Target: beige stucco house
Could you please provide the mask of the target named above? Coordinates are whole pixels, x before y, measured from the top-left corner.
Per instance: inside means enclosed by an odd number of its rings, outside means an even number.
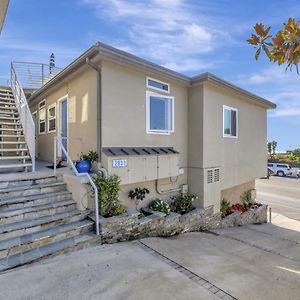
[[[159,197],[167,199],[175,193],[188,191],[199,195],[198,206],[203,207],[213,204],[217,212],[221,201],[223,197],[233,202],[238,202],[243,192],[255,188],[254,179],[266,175],[267,153],[266,147],[267,135],[267,110],[276,106],[272,103],[229,83],[210,73],[206,73],[191,78],[98,42],[41,88],[33,93],[28,100],[36,125],[36,155],[38,159],[53,162],[53,149],[54,137],[58,136],[67,137],[65,146],[73,160],[77,160],[82,152],[97,150],[99,157],[98,168],[106,168],[109,174],[118,174],[122,181],[121,199],[126,206],[133,205],[128,198],[128,191],[135,187],[147,187],[151,192],[143,205],[152,198]]]

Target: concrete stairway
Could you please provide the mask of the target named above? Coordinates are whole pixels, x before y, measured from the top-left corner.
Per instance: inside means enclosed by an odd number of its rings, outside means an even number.
[[[27,174],[19,175],[19,179],[4,181],[0,181],[0,272],[38,260],[42,258],[67,252],[75,249],[79,249],[99,242],[99,237],[94,234],[94,222],[88,219],[88,211],[80,211],[76,209],[76,205],[72,197],[61,177],[49,176],[40,176]]]
[[[32,167],[32,165],[28,151],[26,142],[23,133],[22,127],[17,109],[16,109],[14,97],[10,89],[0,88],[0,172],[6,173],[12,171],[27,171],[28,167]]]

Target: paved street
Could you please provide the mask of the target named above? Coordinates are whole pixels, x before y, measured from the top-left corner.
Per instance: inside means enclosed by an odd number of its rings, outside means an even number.
[[[256,181],[257,197],[258,201],[267,204],[272,208],[272,212],[278,213],[286,216],[293,219],[300,221],[300,179],[285,177],[270,176],[270,179],[260,179]]]

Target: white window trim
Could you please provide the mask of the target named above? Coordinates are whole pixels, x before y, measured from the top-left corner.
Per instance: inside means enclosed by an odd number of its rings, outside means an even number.
[[[234,108],[229,106],[223,105],[223,137],[230,138],[232,138],[237,139],[239,134],[238,127],[238,109]],[[225,112],[226,108],[227,110],[231,110],[236,111],[236,136],[234,136],[227,134],[224,133],[225,125],[224,127],[225,119]]]
[[[155,78],[147,77],[146,78],[146,86],[149,90],[150,89],[162,92],[168,94],[170,94],[170,84],[167,83],[156,79]],[[158,88],[154,87],[150,85],[148,85],[148,80],[156,81],[157,82],[168,86],[168,91]]]
[[[38,105],[38,110],[42,109],[42,108],[46,107],[46,99],[44,99],[40,101]],[[40,105],[43,101],[44,103],[44,105],[40,107]]]
[[[175,98],[172,96],[163,95],[156,93],[147,91],[146,94],[146,133],[149,134],[168,135],[169,135],[175,131]],[[154,130],[150,129],[150,96],[156,96],[161,98],[172,99],[172,129],[170,130]]]
[[[43,107],[41,108],[40,108],[38,112],[39,112],[38,117],[38,129],[39,135],[41,135],[46,134],[47,130],[46,125],[47,127],[47,118],[46,111],[47,113],[46,108],[47,107]],[[44,119],[45,125],[45,131],[43,132],[40,131],[40,112],[41,110],[45,110],[45,121]]]
[[[47,109],[47,119],[48,129],[48,133],[56,132],[57,124],[57,112],[56,103],[52,103],[54,104],[49,105]],[[49,130],[50,126],[50,120],[52,120],[55,119],[55,129],[53,130]],[[50,108],[51,110],[54,106],[55,110],[55,117],[51,117],[50,119],[50,113],[49,115]]]

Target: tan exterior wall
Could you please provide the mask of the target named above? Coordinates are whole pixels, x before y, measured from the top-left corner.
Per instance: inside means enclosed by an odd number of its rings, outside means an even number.
[[[75,160],[79,159],[80,153],[89,151],[90,150],[97,150],[97,125],[96,95],[97,91],[96,72],[87,66],[69,79],[60,84],[60,86],[49,92],[44,99],[46,99],[46,111],[47,115],[46,120],[46,134],[40,134],[37,131],[37,139],[38,147],[37,156],[40,160],[52,162],[53,160],[53,145],[54,137],[59,135],[60,121],[59,100],[67,95],[68,101],[68,134],[70,139],[69,144],[69,153],[72,159]],[[52,103],[56,103],[56,111],[57,115],[56,124],[56,132],[48,133],[48,108]],[[32,112],[37,111],[37,117],[38,115],[38,103],[29,106]]]
[[[187,88],[159,77],[146,73],[133,70],[120,65],[104,62],[102,65],[102,108],[103,106],[102,121],[103,147],[134,147],[164,146],[173,147],[180,152],[179,159],[179,167],[184,169],[184,174],[172,179],[173,183],[168,178],[164,180],[158,180],[162,190],[178,188],[183,184],[187,184],[187,173],[188,143],[187,130],[188,132],[188,95]],[[169,135],[155,134],[146,134],[146,79],[147,75],[170,84],[170,95],[175,97],[175,132]],[[152,191],[147,199],[158,197],[165,199],[169,198],[173,193],[165,195],[161,195],[156,192],[154,180],[141,183],[130,184],[122,186],[121,198],[126,205],[134,204],[128,198],[128,193],[131,189],[139,186],[148,188]]]
[[[252,103],[246,98],[241,97],[224,89],[216,87],[208,83],[201,86],[193,87],[190,91],[189,121],[191,125],[189,129],[189,183],[190,191],[200,195],[199,205],[202,206],[214,205],[217,212],[221,198],[221,190],[228,189],[252,181],[256,178],[264,176],[266,172],[267,155],[266,144],[267,139],[266,114],[266,109]],[[238,110],[238,138],[233,138],[223,137],[223,105],[229,106]],[[207,170],[215,168],[220,169],[220,181],[207,184]],[[229,191],[233,192],[234,188]]]
[[[232,204],[239,203],[243,203],[243,199],[242,199],[244,192],[255,189],[255,180],[248,182],[240,185],[229,188],[221,191],[221,199],[227,199]]]

